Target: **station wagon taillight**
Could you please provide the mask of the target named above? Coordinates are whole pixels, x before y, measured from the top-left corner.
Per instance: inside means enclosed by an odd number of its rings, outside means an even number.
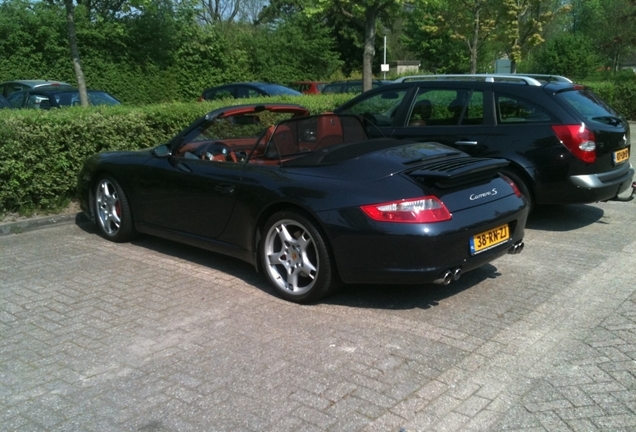
[[[425,196],[427,197],[399,200],[391,202],[361,206],[361,208],[371,219],[382,222],[415,223],[426,223],[446,221],[451,219],[452,217],[445,205],[437,198],[433,196]]]
[[[596,159],[596,146],[594,134],[586,128],[584,124],[579,125],[553,125],[552,128],[558,138],[575,157],[586,163],[594,163]]]

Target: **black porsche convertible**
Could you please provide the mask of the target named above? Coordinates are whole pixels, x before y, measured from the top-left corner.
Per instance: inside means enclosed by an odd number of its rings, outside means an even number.
[[[166,144],[140,151],[103,152],[88,158],[79,175],[78,185],[82,210],[94,221],[103,237],[116,242],[128,241],[139,233],[155,235],[235,257],[254,264],[283,298],[300,303],[314,302],[344,283],[421,284],[433,282],[448,284],[466,272],[506,254],[522,251],[528,203],[512,181],[498,173],[508,161],[470,157],[460,151],[435,143],[413,143],[384,137],[372,124],[359,116],[332,114],[310,115],[307,109],[295,104],[233,105],[212,111],[193,123]]]

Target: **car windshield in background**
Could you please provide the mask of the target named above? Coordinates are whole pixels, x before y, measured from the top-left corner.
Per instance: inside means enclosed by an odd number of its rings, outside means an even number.
[[[88,91],[88,97],[91,105],[120,105],[121,103],[116,99],[105,92],[93,91]],[[71,92],[67,92],[55,93],[54,96],[57,103],[61,106],[76,106],[80,105],[79,91],[73,91]]]
[[[557,93],[558,97],[565,101],[581,115],[587,120],[608,124],[622,123],[620,115],[610,107],[594,93],[588,90],[573,90]]]
[[[273,84],[264,84],[259,87],[266,92],[271,96],[278,95],[295,95],[293,96],[301,95],[301,93],[297,91],[284,86],[277,85]]]

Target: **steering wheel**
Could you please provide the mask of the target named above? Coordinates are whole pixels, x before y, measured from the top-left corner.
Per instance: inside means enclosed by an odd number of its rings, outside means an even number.
[[[206,145],[201,151],[201,159],[220,162],[227,162],[225,161],[237,162],[238,160],[236,153],[230,149],[228,145],[218,142]]]

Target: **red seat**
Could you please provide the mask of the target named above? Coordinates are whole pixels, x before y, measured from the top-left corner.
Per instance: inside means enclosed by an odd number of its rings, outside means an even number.
[[[283,157],[287,155],[294,154],[299,152],[298,143],[296,139],[295,135],[290,127],[286,125],[279,125],[275,130],[272,139],[273,143],[276,147],[277,151],[279,157]]]
[[[319,149],[342,143],[343,141],[343,131],[340,119],[337,115],[324,115],[317,118],[316,133],[316,140],[315,149]]]

